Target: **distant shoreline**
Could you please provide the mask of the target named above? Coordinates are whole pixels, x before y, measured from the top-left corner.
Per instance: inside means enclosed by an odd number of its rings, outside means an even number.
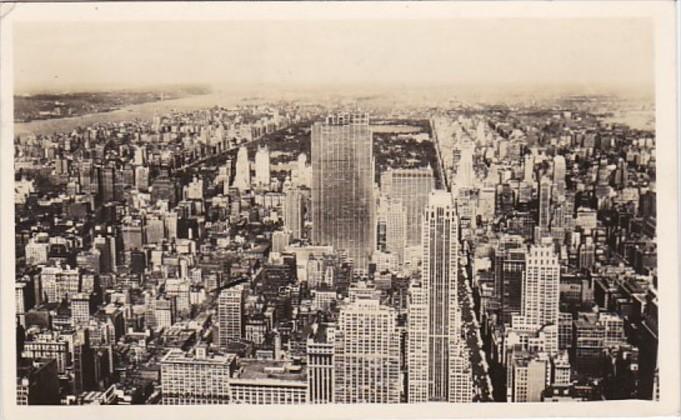
[[[210,94],[192,95],[181,98],[128,105],[111,111],[99,112],[67,117],[14,123],[14,136],[37,135],[45,135],[71,131],[76,128],[101,123],[113,123],[137,119],[150,120],[154,115],[166,113],[173,109],[182,109],[199,108],[208,106],[223,105],[227,106],[235,103],[235,96],[227,97],[221,94],[209,93]]]

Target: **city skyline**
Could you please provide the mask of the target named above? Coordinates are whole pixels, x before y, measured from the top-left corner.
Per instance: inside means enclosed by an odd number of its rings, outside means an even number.
[[[527,403],[544,403],[558,415],[615,413],[607,402],[645,403],[650,411],[670,406],[673,387],[668,310],[676,310],[669,240],[677,219],[671,220],[670,155],[666,111],[674,107],[662,94],[661,38],[667,33],[656,7],[635,14],[633,7],[561,15],[565,3],[526,4],[516,17],[495,7],[446,3],[330,3],[329,8],[272,2],[267,18],[256,14],[265,5],[244,4],[228,17],[226,3],[180,8],[170,3],[136,15],[137,4],[108,15],[111,5],[19,6],[1,33],[12,35],[9,62],[1,61],[4,94],[10,99],[11,165],[11,259],[14,274],[3,287],[3,297],[12,302],[8,372],[3,384],[12,413],[40,406],[83,406],[146,405],[152,417],[183,406],[210,407],[229,415],[255,405],[336,415],[360,406],[382,415],[406,415],[412,409],[425,416],[521,414]],[[80,21],[47,16],[60,7],[65,11],[87,8]]]

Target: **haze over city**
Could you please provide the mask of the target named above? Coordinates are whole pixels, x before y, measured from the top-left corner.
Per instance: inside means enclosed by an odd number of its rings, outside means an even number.
[[[17,23],[15,27],[14,61],[15,93],[114,89],[153,86],[161,84],[203,84],[219,90],[250,89],[267,87],[340,89],[349,87],[370,90],[447,86],[460,93],[508,90],[532,94],[545,92],[547,88],[570,90],[576,93],[620,92],[651,93],[654,83],[652,25],[646,19],[466,19],[423,21],[354,21],[114,22]]]

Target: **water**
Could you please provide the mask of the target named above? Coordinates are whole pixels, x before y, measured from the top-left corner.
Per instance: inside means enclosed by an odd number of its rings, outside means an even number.
[[[69,132],[78,127],[83,127],[98,123],[117,122],[136,119],[151,120],[154,115],[162,115],[172,110],[181,111],[189,111],[202,108],[216,106],[233,106],[239,101],[238,97],[221,93],[199,95],[171,100],[146,103],[126,106],[117,110],[72,117],[44,120],[37,120],[25,123],[14,123],[14,136],[37,135],[46,135],[61,132]]]

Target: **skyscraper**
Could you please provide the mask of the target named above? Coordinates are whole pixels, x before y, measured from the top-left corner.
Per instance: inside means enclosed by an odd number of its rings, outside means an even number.
[[[551,188],[552,184],[550,178],[543,176],[540,183],[539,200],[539,227],[543,230],[548,230],[550,222],[551,214],[550,210],[551,192]]]
[[[267,146],[262,147],[258,147],[255,157],[255,183],[257,187],[264,188],[268,188],[270,184],[270,155]]]
[[[425,211],[423,225],[423,253],[422,280],[425,286],[428,302],[428,363],[429,401],[450,401],[450,393],[456,393],[455,389],[450,389],[450,376],[454,373],[456,352],[460,339],[460,313],[458,303],[458,220],[451,194],[445,191],[436,191],[431,194]]]
[[[250,189],[251,184],[250,169],[250,163],[248,157],[248,152],[245,146],[241,146],[239,150],[237,155],[237,159],[234,177],[233,186],[241,191]]]
[[[564,156],[560,155],[555,155],[553,162],[553,171],[554,201],[560,201],[564,198],[566,186],[565,182],[566,170],[566,161]]]
[[[400,335],[397,325],[397,310],[380,304],[379,300],[369,297],[357,297],[354,301],[341,308],[338,319],[338,329],[336,336],[334,375],[335,375],[335,403],[400,403]]]
[[[315,123],[312,127],[311,145],[313,176],[312,183],[312,218],[313,224],[312,239],[315,244],[332,245],[337,251],[345,251],[352,260],[355,269],[365,271],[375,244],[374,161],[372,147],[372,136],[369,126],[369,118],[367,114],[329,116],[324,122]]]
[[[509,324],[514,314],[520,314],[521,308],[522,284],[526,269],[525,252],[526,252],[522,237],[513,235],[507,235],[502,238],[495,251],[494,265],[495,283],[495,293],[499,298],[501,305],[501,321]]]
[[[429,368],[428,357],[429,353],[428,340],[429,333],[428,322],[429,313],[428,308],[428,293],[423,282],[415,282],[410,285],[407,317],[407,381],[408,385],[407,394],[408,403],[420,403],[429,401]]]
[[[292,239],[300,239],[303,235],[303,226],[304,204],[302,192],[297,187],[292,187],[285,191],[284,207],[283,211],[284,215],[284,227],[290,234]]]
[[[542,327],[546,325],[554,325],[557,331],[559,321],[560,271],[560,265],[558,257],[554,251],[551,238],[546,238],[538,245],[531,246],[526,256],[526,270],[522,290],[521,314],[527,323]],[[554,341],[547,349],[558,349],[557,334]]]
[[[533,180],[534,168],[534,160],[533,155],[529,154],[525,156],[524,163],[524,181],[529,184],[532,184]]]
[[[242,320],[244,300],[244,293],[243,286],[239,285],[221,291],[218,300],[217,314],[218,336],[217,342],[220,349],[225,349],[229,341],[234,340],[239,340],[242,336]]]
[[[334,362],[335,340],[335,327],[330,325],[322,324],[321,325],[315,324],[313,328],[312,334],[308,337],[306,345],[308,374],[309,398],[309,402],[314,404],[316,403],[334,403]]]
[[[406,215],[401,201],[397,200],[387,200],[383,202],[382,217],[385,218],[385,245],[386,250],[397,257],[399,264],[403,264],[404,260],[404,255],[406,244],[406,236],[407,232]]]
[[[391,199],[400,200],[406,210],[407,230],[407,247],[416,246],[421,244],[421,236],[423,212],[427,204],[429,195],[434,188],[434,182],[433,171],[430,167],[417,169],[391,169],[383,173],[381,177],[381,185],[382,193],[388,195]]]

